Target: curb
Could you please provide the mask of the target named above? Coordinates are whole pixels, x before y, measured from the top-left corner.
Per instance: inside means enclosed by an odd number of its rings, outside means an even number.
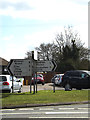
[[[79,104],[89,104],[90,102],[88,101],[84,101],[82,102],[75,102],[61,103],[57,103],[43,104],[32,104],[20,105],[14,106],[2,107],[2,109],[10,109],[21,108],[34,107],[48,106],[55,106],[62,105],[66,105]]]

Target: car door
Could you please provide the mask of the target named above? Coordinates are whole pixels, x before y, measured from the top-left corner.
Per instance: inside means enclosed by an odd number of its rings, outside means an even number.
[[[79,84],[81,84],[80,80],[81,81],[80,77],[80,73],[76,71],[74,71],[73,73],[72,71],[70,78],[69,77],[71,85],[71,86],[75,88],[77,88],[82,85]]]
[[[11,85],[12,87],[12,82],[13,82],[13,88],[14,91],[18,89],[18,82],[15,81],[17,80],[16,77],[13,77],[13,81],[12,80],[12,77],[10,76]]]
[[[89,80],[88,82],[89,78],[89,75],[87,73],[83,72],[81,74],[81,84],[82,88],[88,88],[89,83],[88,85]]]
[[[15,90],[19,90],[19,82],[17,81],[19,81],[15,76],[14,78],[14,84]]]

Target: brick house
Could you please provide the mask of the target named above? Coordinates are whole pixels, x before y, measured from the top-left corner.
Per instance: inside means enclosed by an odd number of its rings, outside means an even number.
[[[8,61],[3,58],[0,57],[0,74],[8,74],[7,69],[6,70],[8,63]]]

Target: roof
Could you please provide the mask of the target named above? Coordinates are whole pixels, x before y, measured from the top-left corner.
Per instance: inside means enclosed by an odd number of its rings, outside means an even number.
[[[0,57],[0,65],[8,66],[6,65],[8,65],[8,61],[3,58]]]

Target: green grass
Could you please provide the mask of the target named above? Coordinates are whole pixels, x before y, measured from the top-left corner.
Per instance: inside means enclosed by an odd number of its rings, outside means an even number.
[[[1,101],[2,99],[2,105],[3,107],[19,105],[31,104],[50,103],[60,103],[71,102],[75,102],[88,101],[89,98],[88,93],[90,91],[86,90],[76,90],[68,91],[60,90],[56,90],[54,94],[52,90],[40,90],[42,91],[37,91],[39,92],[35,94],[31,93],[31,95],[29,92],[25,93],[3,93],[2,96]]]

